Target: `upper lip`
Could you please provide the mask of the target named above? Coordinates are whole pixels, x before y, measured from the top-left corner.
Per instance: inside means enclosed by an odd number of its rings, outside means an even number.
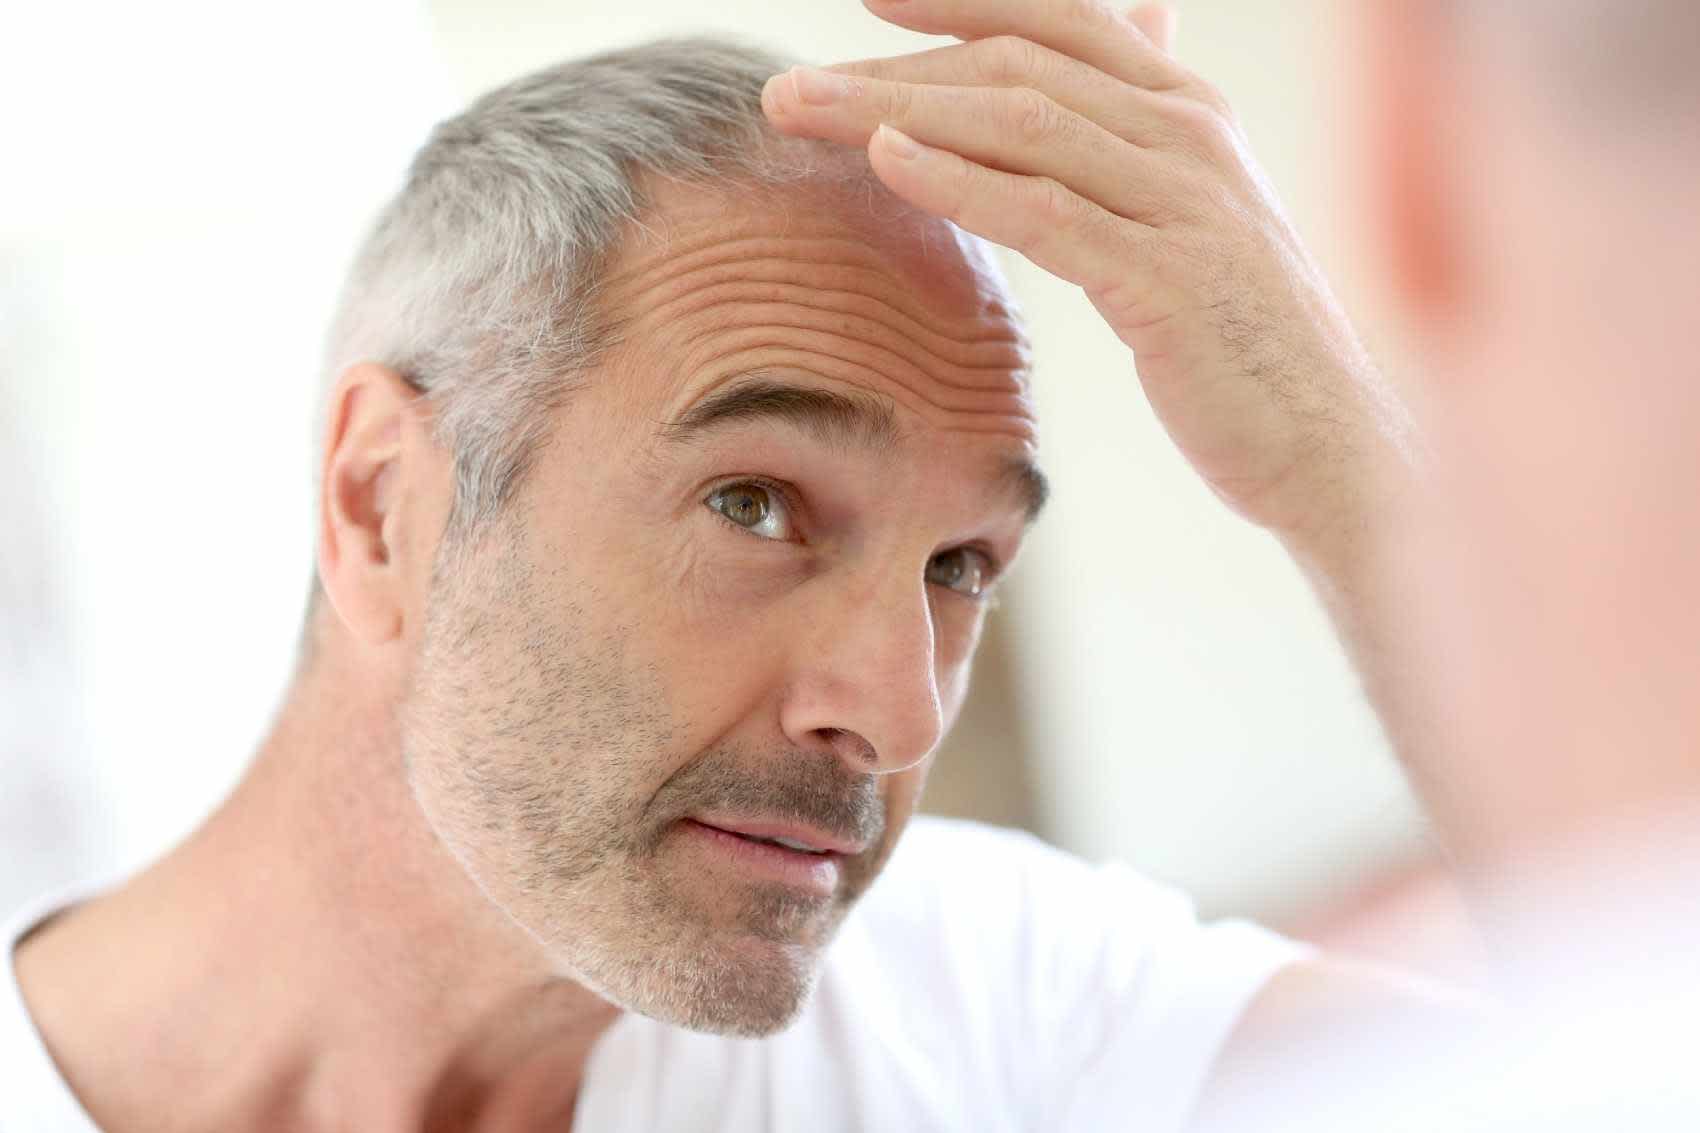
[[[708,815],[694,816],[695,821],[734,834],[760,838],[783,838],[802,843],[816,849],[843,854],[859,854],[867,848],[866,842],[828,832],[820,828],[790,821]]]

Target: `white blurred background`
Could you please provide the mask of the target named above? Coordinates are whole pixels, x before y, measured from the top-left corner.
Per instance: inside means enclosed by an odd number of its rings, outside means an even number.
[[[311,447],[320,339],[346,258],[430,124],[485,88],[543,63],[668,33],[724,31],[822,61],[914,50],[926,41],[872,19],[856,1],[588,4],[571,0],[301,0],[288,4],[12,2],[0,40],[0,96],[8,110],[0,212],[0,786],[0,910],[56,883],[136,869],[189,831],[234,783],[274,711],[289,671],[311,560]],[[1058,489],[989,640],[974,701],[933,778],[931,807],[1026,825],[1091,859],[1120,858],[1195,893],[1205,913],[1248,913],[1291,928],[1322,925],[1362,894],[1432,857],[1417,811],[1319,608],[1274,542],[1231,517],[1189,473],[1144,406],[1129,357],[1076,290],[1008,257],[1037,349],[1046,464]],[[1181,0],[1179,55],[1229,93],[1273,182],[1385,362],[1390,359],[1352,233],[1341,32],[1334,0]]]

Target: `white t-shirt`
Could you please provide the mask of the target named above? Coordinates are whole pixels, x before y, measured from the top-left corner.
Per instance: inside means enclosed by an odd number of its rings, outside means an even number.
[[[581,1088],[573,1129],[601,1133],[883,1130],[1174,1130],[1182,1124],[1217,1052],[1251,997],[1280,968],[1304,955],[1304,948],[1247,922],[1198,923],[1187,898],[1117,865],[1094,867],[1021,833],[952,820],[916,818],[881,877],[846,919],[826,957],[818,989],[795,1025],[767,1039],[737,1039],[689,1032],[628,1013],[594,1047]],[[9,960],[14,942],[62,903],[47,902],[25,912],[4,934],[7,978],[0,980],[0,1133],[87,1133],[95,1128],[74,1100],[47,1055],[22,1002]]]

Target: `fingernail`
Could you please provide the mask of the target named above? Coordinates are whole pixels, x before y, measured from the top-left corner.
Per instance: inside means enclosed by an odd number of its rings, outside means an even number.
[[[829,105],[847,96],[850,92],[849,82],[842,77],[813,68],[800,66],[791,70],[794,93],[801,102],[816,105]]]
[[[882,145],[896,157],[907,160],[917,157],[920,153],[920,147],[913,139],[895,128],[882,123],[879,127]]]

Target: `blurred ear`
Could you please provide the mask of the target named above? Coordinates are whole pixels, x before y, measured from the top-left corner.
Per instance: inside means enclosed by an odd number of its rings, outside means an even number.
[[[1361,114],[1358,151],[1363,155],[1360,178],[1367,197],[1366,214],[1386,282],[1406,318],[1419,326],[1445,320],[1466,308],[1462,179],[1458,163],[1457,129],[1468,109],[1462,105],[1461,48],[1445,6],[1423,0],[1369,0],[1352,6],[1359,27],[1357,59]]]
[[[447,509],[447,459],[432,439],[423,397],[393,369],[364,362],[344,372],[329,398],[320,482],[318,564],[321,583],[341,622],[357,640],[374,647],[402,636],[410,610],[419,609]]]

